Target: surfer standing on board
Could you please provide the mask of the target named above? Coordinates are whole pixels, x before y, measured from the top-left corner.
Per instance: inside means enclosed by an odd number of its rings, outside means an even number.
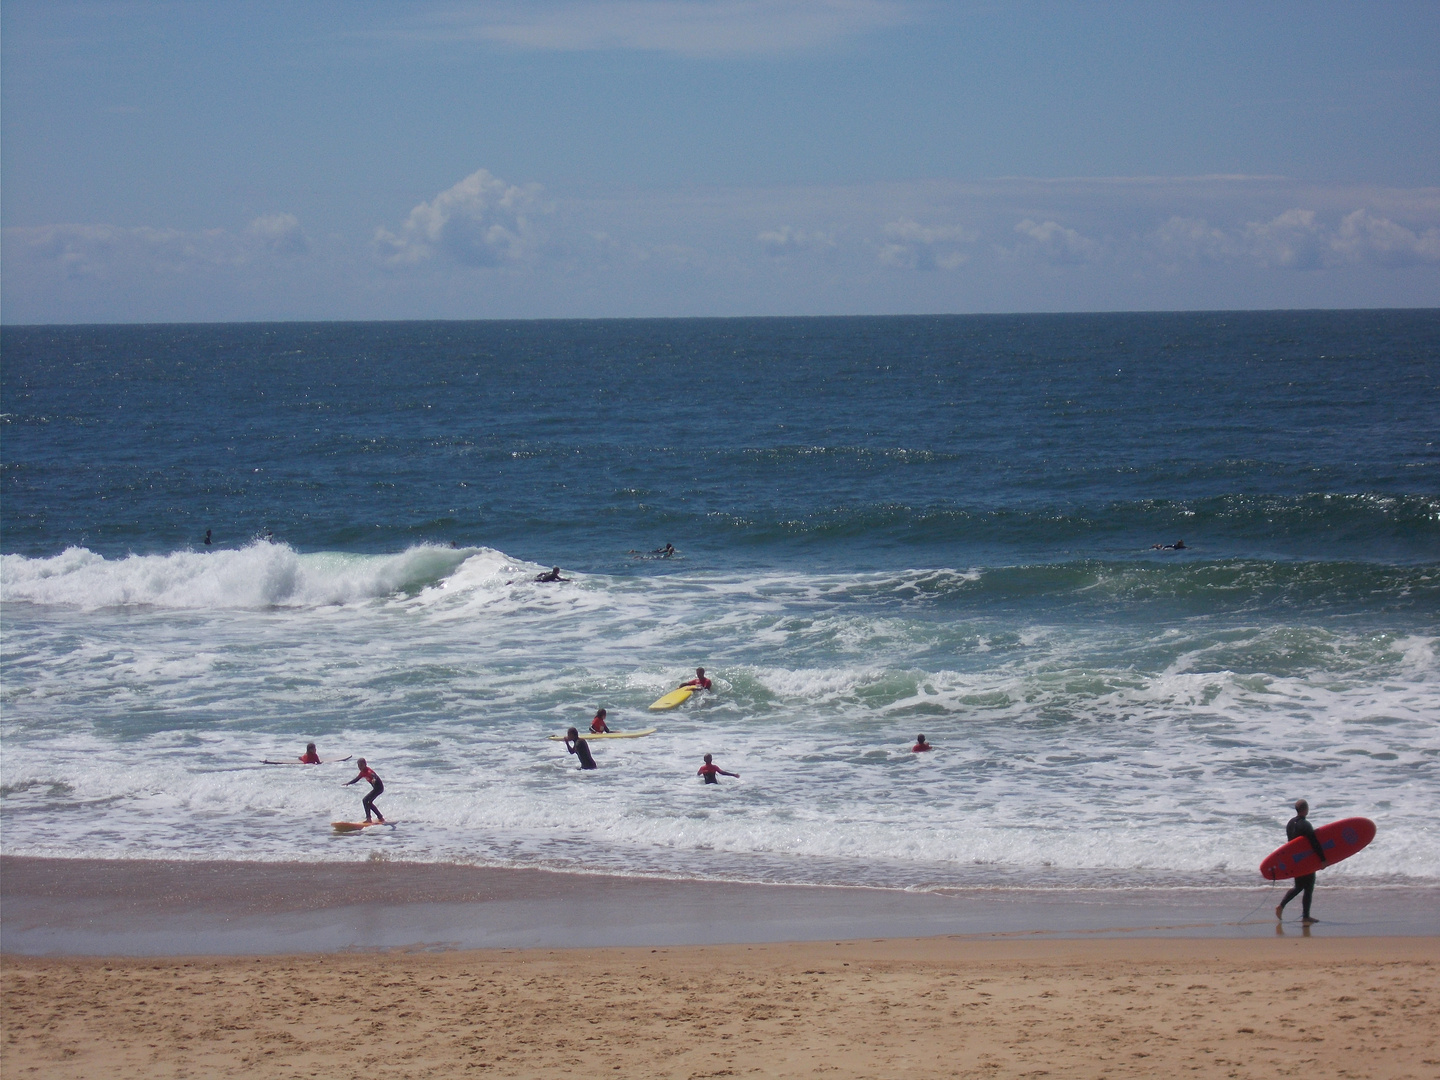
[[[375,818],[382,824],[385,820],[383,815],[374,805],[374,801],[384,790],[383,780],[368,766],[366,760],[362,756],[357,763],[359,772],[355,778],[348,782],[345,786],[351,786],[363,779],[371,783],[371,790],[362,801],[367,823],[372,821],[372,811]]]
[[[708,691],[712,689],[711,680],[705,676],[705,669],[702,667],[697,667],[696,672],[696,678],[680,684],[680,688],[691,688]]]
[[[587,741],[579,735],[577,728],[571,727],[567,732],[564,742],[568,752],[578,757],[580,762],[580,770],[595,770],[597,766],[590,751]]]
[[[703,759],[704,763],[697,772],[705,784],[718,784],[718,775],[724,775],[739,779],[739,774],[725,771],[712,763],[712,754],[706,753]]]
[[[592,734],[611,733],[606,721],[607,711],[600,707],[592,720],[590,730]]]
[[[1287,840],[1293,840],[1302,836],[1307,837],[1322,867],[1328,864],[1313,827],[1307,820],[1309,806],[1306,800],[1302,799],[1293,804],[1297,815],[1288,822],[1286,828]],[[1275,910],[1277,920],[1283,919],[1283,910],[1290,901],[1303,892],[1302,911],[1304,925],[1319,921],[1311,916],[1311,903],[1316,880],[1316,873],[1296,876],[1294,885],[1286,894]]]

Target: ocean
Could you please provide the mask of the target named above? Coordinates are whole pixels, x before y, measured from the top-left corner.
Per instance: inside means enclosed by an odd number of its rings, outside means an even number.
[[[1380,829],[1371,848],[1325,874],[1354,886],[1440,882],[1440,311],[1368,311],[931,317],[27,327],[0,328],[0,850],[12,855],[201,860],[417,860],[631,875],[907,888],[1263,885],[1257,870],[1302,796],[1317,823],[1362,814]],[[298,756],[311,740],[325,757],[365,756],[386,782],[379,805],[397,826],[341,837],[329,825],[361,814],[353,764],[262,765]],[[599,769],[583,773],[552,735],[603,708],[615,729],[658,728],[650,737],[592,743]],[[716,688],[670,713],[646,707],[703,665]],[[694,775],[705,752],[740,778],[702,786]],[[532,580],[558,564],[567,582]],[[910,753],[922,731],[936,750]]]

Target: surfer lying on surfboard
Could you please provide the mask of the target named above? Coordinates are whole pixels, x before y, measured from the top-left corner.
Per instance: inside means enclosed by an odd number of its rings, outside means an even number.
[[[365,812],[366,823],[372,822],[372,811],[374,816],[380,823],[384,823],[385,819],[383,815],[374,804],[375,799],[384,792],[383,780],[367,765],[366,759],[362,757],[358,760],[357,764],[359,771],[356,777],[343,786],[351,786],[363,779],[369,781],[372,786],[370,791],[361,802]]]

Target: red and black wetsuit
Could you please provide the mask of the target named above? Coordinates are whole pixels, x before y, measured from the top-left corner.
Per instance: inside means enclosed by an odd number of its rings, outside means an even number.
[[[384,790],[383,782],[376,772],[368,766],[360,770],[360,778],[370,782],[372,786],[370,791],[361,802],[365,812],[367,821],[371,820],[372,812],[381,822],[385,821],[383,815],[374,805],[374,801]]]
[[[1313,872],[1308,874],[1296,876],[1294,885],[1286,894],[1278,908],[1282,909],[1293,899],[1303,892],[1302,911],[1303,918],[1310,919],[1311,904],[1317,875]],[[1288,822],[1286,828],[1287,840],[1293,840],[1301,836],[1307,837],[1321,865],[1326,865],[1325,855],[1313,828],[1305,818],[1297,815]]]
[[[702,777],[704,783],[709,784],[714,784],[718,783],[718,776],[721,772],[718,766],[711,764],[705,764],[700,767],[696,774]]]

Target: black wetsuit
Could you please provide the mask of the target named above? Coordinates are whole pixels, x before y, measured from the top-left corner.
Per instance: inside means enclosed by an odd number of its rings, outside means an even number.
[[[362,805],[365,811],[367,822],[371,819],[372,812],[378,820],[384,821],[383,816],[374,805],[374,800],[383,793],[384,789],[383,781],[377,775],[372,782],[371,791],[362,799]]]
[[[1295,877],[1295,884],[1286,894],[1279,906],[1282,911],[1290,901],[1303,892],[1302,911],[1303,918],[1310,918],[1311,904],[1317,875],[1313,872]],[[1288,822],[1286,827],[1287,841],[1303,836],[1307,837],[1321,865],[1325,865],[1326,860],[1313,828],[1305,818],[1297,815]]]
[[[567,749],[578,757],[580,761],[580,768],[584,770],[592,770],[598,768],[588,746],[588,742],[582,738],[576,738],[573,745],[567,745]]]

